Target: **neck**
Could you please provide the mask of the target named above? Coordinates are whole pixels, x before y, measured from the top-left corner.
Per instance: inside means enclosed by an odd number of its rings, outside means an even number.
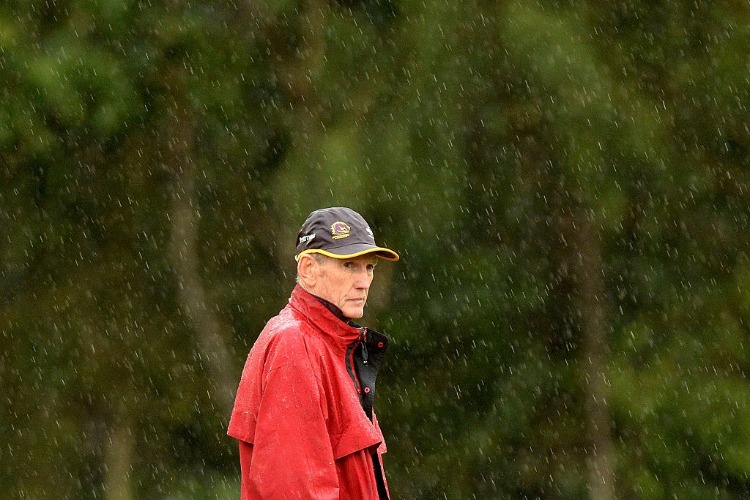
[[[320,297],[313,295],[317,300],[333,314],[339,319],[344,322],[348,322],[350,318],[346,317],[341,309],[332,303]]]

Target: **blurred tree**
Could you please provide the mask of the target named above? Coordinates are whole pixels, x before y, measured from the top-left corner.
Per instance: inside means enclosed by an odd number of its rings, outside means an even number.
[[[750,178],[747,52],[750,47],[750,7],[736,2],[434,2],[407,0],[184,2],[33,0],[0,4],[0,289],[0,374],[4,397],[0,399],[0,492],[7,497],[236,497],[238,474],[235,443],[225,436],[227,410],[246,352],[267,319],[282,307],[293,284],[293,239],[307,212],[322,205],[350,204],[372,221],[378,239],[401,251],[402,262],[380,268],[366,321],[393,337],[378,396],[379,415],[388,439],[387,471],[394,496],[406,498],[743,497],[750,492],[748,357]]]

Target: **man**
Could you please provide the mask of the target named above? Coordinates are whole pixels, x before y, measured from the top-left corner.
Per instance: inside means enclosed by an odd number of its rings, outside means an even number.
[[[243,371],[227,433],[240,441],[241,499],[388,499],[388,491],[381,457],[387,448],[373,409],[375,381],[388,341],[384,335],[356,324],[351,320],[361,318],[378,259],[396,261],[400,257],[391,250],[376,245],[372,231],[360,214],[348,208],[334,207],[312,211],[300,229],[297,240],[297,283],[285,308],[267,323],[251,350]]]

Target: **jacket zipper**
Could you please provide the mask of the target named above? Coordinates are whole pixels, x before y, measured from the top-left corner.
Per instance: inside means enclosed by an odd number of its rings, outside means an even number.
[[[361,384],[357,372],[355,362],[355,353],[356,349],[352,349],[350,355],[350,365],[352,368],[352,373],[351,373],[354,383],[357,394],[362,394]]]
[[[359,375],[357,371],[355,359],[356,347],[351,349],[350,360],[350,365],[352,369],[352,378],[354,379],[355,389],[358,394],[362,395],[362,385],[359,378]],[[365,326],[360,328],[359,343],[362,348],[363,364],[367,364],[368,360],[368,354],[365,342],[366,334],[366,330]]]
[[[365,327],[360,328],[360,342],[362,350],[363,364],[367,364],[368,362],[368,352],[366,344],[366,333],[367,331]]]

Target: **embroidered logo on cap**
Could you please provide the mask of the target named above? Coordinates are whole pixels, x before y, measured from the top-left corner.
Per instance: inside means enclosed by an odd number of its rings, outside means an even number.
[[[332,238],[336,240],[348,237],[351,230],[349,225],[341,221],[337,221],[332,224],[331,228]]]
[[[306,245],[310,243],[315,237],[315,233],[314,233],[303,236],[301,238],[300,236],[298,244]]]

